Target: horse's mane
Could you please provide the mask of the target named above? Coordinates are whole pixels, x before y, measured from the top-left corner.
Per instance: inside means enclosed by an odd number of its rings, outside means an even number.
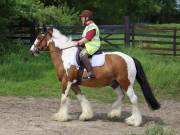
[[[53,27],[53,31],[52,38],[55,43],[56,41],[56,46],[61,49],[68,47],[73,46],[73,42],[72,44],[71,40],[72,42],[71,38],[68,37],[62,34],[58,29],[54,28]]]

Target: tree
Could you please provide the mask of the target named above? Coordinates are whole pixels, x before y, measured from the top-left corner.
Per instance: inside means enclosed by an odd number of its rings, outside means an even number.
[[[162,8],[159,18],[161,22],[171,22],[176,21],[177,6],[177,1],[175,0],[160,0],[161,6]]]
[[[74,11],[76,10],[70,8],[64,4],[61,5],[63,6],[57,5],[58,6],[50,5],[46,6],[38,0],[16,0],[17,17],[24,18],[25,18],[30,21],[34,20],[39,23],[42,24],[57,24],[55,25],[70,24],[68,25],[73,24],[77,22],[77,15],[79,13]],[[48,4],[46,3],[45,3],[46,5]]]
[[[70,8],[74,7],[77,11],[80,11],[84,9],[90,9],[94,11],[94,18],[98,24],[118,24],[123,22],[123,16],[127,15],[131,17],[131,21],[132,20],[135,22],[168,22],[177,21],[177,14],[176,16],[177,11],[177,7],[179,7],[176,0],[112,0],[98,0],[94,1],[80,0],[60,0],[67,4]]]
[[[4,40],[6,34],[8,30],[7,28],[8,24],[12,21],[12,19],[15,14],[14,15],[15,11],[14,13],[15,9],[14,7],[15,3],[14,0],[1,0],[0,3],[0,31],[1,31],[0,35],[0,39],[1,41],[3,37]]]

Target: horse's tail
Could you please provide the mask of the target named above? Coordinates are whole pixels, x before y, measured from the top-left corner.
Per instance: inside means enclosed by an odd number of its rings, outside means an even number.
[[[135,63],[136,69],[137,71],[136,78],[141,87],[141,89],[146,100],[146,101],[150,107],[154,110],[159,109],[160,107],[160,105],[156,99],[153,93],[152,92],[151,88],[146,77],[145,73],[141,64],[140,61],[136,60],[138,59],[133,58],[133,59]]]

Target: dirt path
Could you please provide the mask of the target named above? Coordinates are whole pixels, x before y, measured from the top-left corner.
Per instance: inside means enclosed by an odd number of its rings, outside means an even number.
[[[140,105],[141,110],[143,115],[143,123],[141,127],[136,127],[128,126],[125,122],[124,124],[124,119],[130,115],[130,111],[131,109],[130,105],[125,104],[122,109],[123,109],[122,117],[120,119],[110,120],[108,119],[106,114],[109,110],[111,104],[104,103],[92,102],[92,106],[95,113],[95,116],[93,120],[84,122],[78,120],[78,116],[80,115],[81,109],[79,104],[76,100],[71,102],[70,111],[72,118],[69,122],[60,122],[52,121],[50,118],[51,115],[56,112],[59,107],[59,100],[54,98],[53,99],[45,98],[29,98],[7,97],[0,97],[0,135],[122,135],[130,133],[136,133],[143,132],[146,128],[155,125],[153,124],[161,125],[172,130],[176,131],[178,135],[180,134],[180,102],[172,101],[161,101],[162,107],[160,110],[154,112],[149,109],[146,104]]]

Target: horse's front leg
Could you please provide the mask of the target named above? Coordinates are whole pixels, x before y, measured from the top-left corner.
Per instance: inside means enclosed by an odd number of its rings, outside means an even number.
[[[76,95],[78,100],[79,100],[80,104],[81,104],[82,112],[80,116],[79,115],[79,120],[86,121],[84,120],[89,120],[93,118],[93,113],[90,103],[87,99],[82,93],[81,95],[81,91],[78,85],[74,84],[73,86],[72,84],[72,89]]]
[[[61,121],[67,121],[69,118],[68,111],[69,101],[70,103],[68,96],[67,98],[68,94],[68,93],[71,87],[72,83],[70,80],[69,82],[66,78],[62,80],[62,87],[61,100],[60,107],[59,111],[52,116],[53,121],[54,120]]]

